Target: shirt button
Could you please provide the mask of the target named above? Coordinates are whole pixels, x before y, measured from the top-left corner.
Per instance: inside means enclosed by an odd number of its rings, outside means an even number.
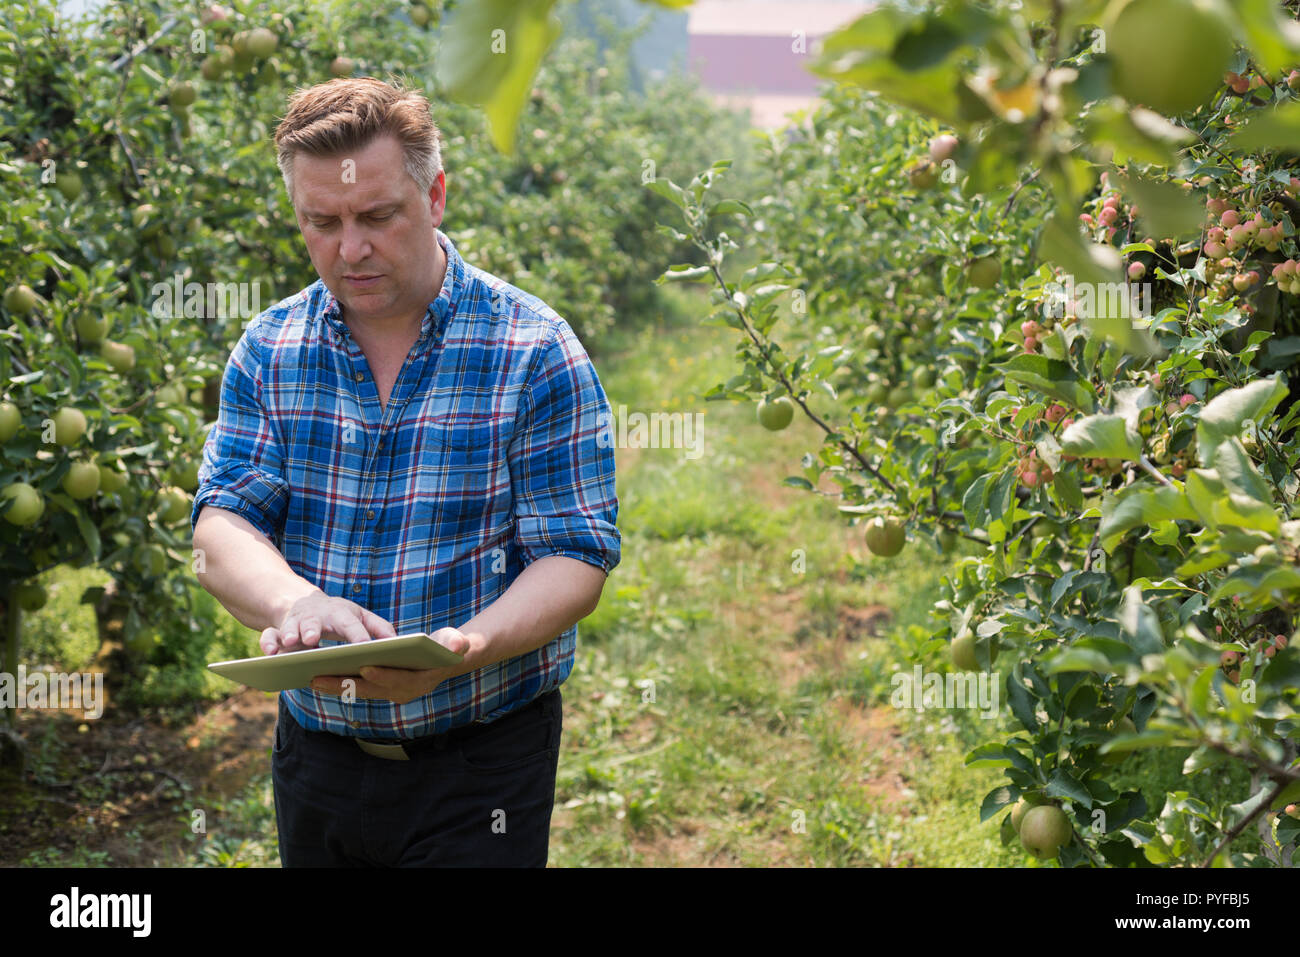
[[[361,722],[354,720],[349,722],[350,726],[355,729],[361,727]]]
[[[375,515],[375,511],[373,509],[369,509],[366,514],[368,519],[374,519]]]
[[[357,593],[361,591],[361,586],[359,583],[355,583],[352,588],[353,593]]]
[[[385,440],[381,439],[378,442],[378,448],[382,450],[385,446]]]
[[[364,374],[358,371],[355,375],[355,381],[359,383],[364,380]]]

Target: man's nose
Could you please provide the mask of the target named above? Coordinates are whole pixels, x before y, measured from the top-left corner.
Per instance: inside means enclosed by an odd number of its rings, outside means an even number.
[[[342,226],[342,235],[340,239],[340,256],[347,264],[358,264],[364,261],[370,254],[371,246],[364,228],[357,225],[346,225]]]

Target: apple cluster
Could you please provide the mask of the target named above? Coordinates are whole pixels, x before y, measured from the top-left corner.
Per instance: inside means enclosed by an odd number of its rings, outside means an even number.
[[[1132,223],[1139,213],[1136,205],[1125,208],[1121,194],[1116,190],[1107,189],[1097,200],[1091,212],[1083,212],[1079,217],[1084,226],[1101,234],[1106,242],[1112,241],[1119,228],[1123,225]],[[1102,173],[1102,183],[1107,184],[1107,173]]]
[[[1235,685],[1240,682],[1240,666],[1248,652],[1236,647],[1229,647],[1222,651],[1220,659],[1220,666],[1228,680]],[[1261,637],[1255,643],[1255,650],[1258,656],[1256,662],[1272,658],[1288,645],[1288,638],[1280,633],[1270,637]]]
[[[1258,287],[1262,278],[1259,270],[1245,267],[1239,258],[1261,249],[1270,253],[1278,252],[1286,238],[1286,220],[1280,203],[1272,203],[1266,208],[1240,209],[1227,197],[1211,197],[1205,202],[1209,223],[1202,246],[1205,264],[1206,282],[1214,286],[1220,298],[1226,298],[1235,293],[1244,293]],[[1297,273],[1298,262],[1289,259],[1272,267],[1271,277],[1282,291],[1300,294],[1300,277]],[[1291,198],[1300,195],[1300,178],[1291,177],[1284,190]]]

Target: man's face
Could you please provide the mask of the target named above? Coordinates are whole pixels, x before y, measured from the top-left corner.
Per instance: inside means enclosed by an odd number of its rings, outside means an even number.
[[[344,318],[378,322],[408,319],[423,312],[439,291],[435,286],[439,251],[435,234],[445,207],[445,177],[441,172],[426,195],[405,171],[401,146],[395,137],[383,136],[353,154],[324,157],[296,155],[293,172],[297,220],[315,270],[342,306]]]

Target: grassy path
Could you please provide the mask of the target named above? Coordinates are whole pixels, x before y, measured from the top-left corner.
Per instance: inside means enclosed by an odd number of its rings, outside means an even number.
[[[944,565],[927,544],[913,543],[893,562],[870,557],[858,533],[836,517],[835,502],[780,484],[821,441],[814,425],[800,418],[785,432],[768,433],[755,423],[753,406],[702,401],[698,396],[734,373],[732,330],[687,326],[648,330],[597,364],[612,405],[634,411],[704,411],[705,453],[694,461],[675,449],[618,449],[618,474],[623,560],[610,577],[600,609],[580,626],[579,662],[565,687],[566,723],[551,854],[558,865],[1006,865],[1024,859],[999,847],[995,820],[980,825],[971,808],[998,779],[997,772],[964,770],[960,723],[889,707],[890,675],[909,629],[923,625]]]

